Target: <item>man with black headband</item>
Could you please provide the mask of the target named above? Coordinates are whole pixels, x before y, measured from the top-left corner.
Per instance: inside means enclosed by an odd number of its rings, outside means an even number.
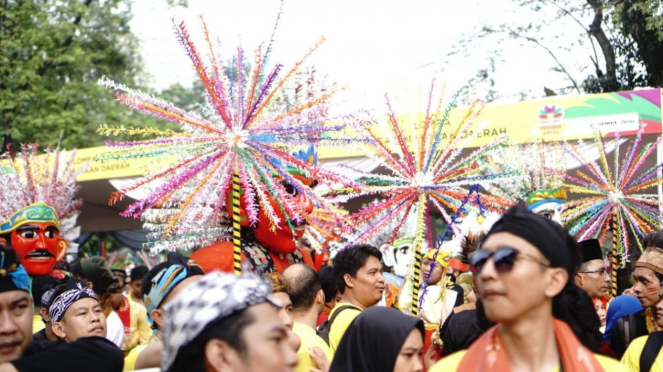
[[[466,351],[458,352],[440,361],[430,371],[549,371],[558,370],[579,372],[598,371],[626,371],[617,361],[594,354],[582,344],[570,326],[560,319],[559,308],[565,304],[565,292],[573,286],[573,278],[580,263],[576,242],[563,228],[551,220],[529,211],[524,203],[519,203],[507,211],[488,233],[480,249],[470,257],[471,270],[476,275],[477,293],[482,302],[486,317],[497,325],[489,329]],[[553,312],[553,301],[556,305]]]
[[[101,372],[118,372],[122,370],[122,352],[105,339],[98,337],[82,338],[72,343],[46,341],[42,342],[32,342],[31,332],[32,300],[28,292],[29,284],[29,279],[26,271],[19,263],[13,251],[0,245],[0,372],[33,371],[84,371],[93,370]]]
[[[102,257],[97,256],[84,259],[72,266],[72,275],[87,285],[92,288],[97,297],[106,318],[107,325],[107,332],[106,337],[116,345],[121,348],[124,341],[124,325],[119,317],[112,307],[110,299],[111,295],[120,291],[118,282],[114,279],[111,271]]]
[[[49,317],[52,324],[53,332],[61,339],[67,342],[72,342],[82,337],[98,336],[99,337],[106,337],[106,318],[103,313],[101,306],[94,291],[76,279],[72,278],[66,284],[62,285],[57,289],[56,296],[49,308]]]

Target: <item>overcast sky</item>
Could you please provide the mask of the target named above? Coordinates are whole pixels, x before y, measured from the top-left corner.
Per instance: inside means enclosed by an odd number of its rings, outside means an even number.
[[[347,96],[368,106],[381,104],[384,94],[403,95],[406,87],[418,91],[416,87],[428,85],[433,77],[448,84],[448,92],[460,89],[486,62],[486,55],[471,49],[469,57],[461,53],[452,58],[445,57],[452,51],[465,52],[458,43],[463,35],[471,34],[489,22],[525,22],[534,15],[528,10],[515,7],[510,0],[332,0],[286,0],[277,33],[271,63],[283,63],[287,69],[324,35],[326,41],[309,61],[332,80],[349,88]],[[240,42],[246,52],[253,52],[259,44],[269,40],[280,5],[279,0],[190,0],[188,9],[166,8],[164,0],[141,0],[134,3],[132,28],[141,37],[146,69],[150,72],[152,86],[162,88],[176,81],[186,84],[194,79],[192,67],[173,35],[171,17],[186,23],[194,39],[203,48],[198,15],[204,15],[210,29],[222,42],[225,56],[230,56]],[[543,49],[513,41],[503,47],[504,62],[498,64],[497,87],[506,98],[502,101],[514,101],[518,92],[530,88],[536,98],[543,95],[543,86],[554,88],[566,84],[560,74],[548,72],[554,62]],[[561,55],[570,65],[587,57],[588,53],[584,51],[577,55],[567,53]],[[557,28],[550,31],[561,35],[570,28],[579,27],[571,23],[559,22]]]

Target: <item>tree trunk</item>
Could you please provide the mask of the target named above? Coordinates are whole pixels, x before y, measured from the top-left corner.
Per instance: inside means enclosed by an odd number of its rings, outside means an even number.
[[[619,90],[620,86],[616,77],[616,60],[613,46],[602,28],[603,16],[603,2],[598,0],[587,0],[588,4],[593,8],[595,14],[593,22],[589,26],[589,33],[596,40],[600,47],[605,60],[606,68],[605,74],[597,67],[596,75],[599,79],[603,91],[607,92]]]

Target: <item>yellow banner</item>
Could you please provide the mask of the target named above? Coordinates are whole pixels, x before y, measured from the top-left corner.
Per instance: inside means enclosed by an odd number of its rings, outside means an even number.
[[[520,143],[542,138],[546,141],[555,141],[588,138],[593,137],[593,128],[598,128],[609,137],[618,131],[622,135],[632,135],[636,133],[640,123],[646,123],[645,134],[661,134],[661,89],[645,89],[640,91],[611,93],[570,97],[550,97],[545,99],[504,105],[486,105],[474,122],[473,131],[477,132],[474,138],[463,144],[468,147],[479,147],[489,143],[500,135],[507,134],[511,143]],[[142,176],[146,169],[164,169],[174,164],[176,160],[171,156],[161,156],[157,158],[100,161],[102,155],[110,150],[105,147],[95,147],[77,150],[75,161],[76,167],[90,162],[88,170],[78,177],[79,181],[120,178]],[[329,159],[364,156],[360,150],[351,150],[335,147],[322,147],[318,149],[320,159]],[[449,134],[466,111],[459,109],[452,112],[450,120],[453,124],[443,130],[443,137]],[[411,121],[417,117],[404,117],[402,124],[407,128],[412,127]]]

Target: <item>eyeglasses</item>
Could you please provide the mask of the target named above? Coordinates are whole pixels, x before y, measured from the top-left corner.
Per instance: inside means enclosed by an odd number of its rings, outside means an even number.
[[[607,270],[605,268],[601,268],[603,269],[588,271],[583,271],[578,273],[591,274],[598,274],[601,276],[607,274]]]
[[[508,247],[504,247],[494,251],[490,251],[481,249],[471,254],[469,259],[470,267],[470,271],[474,274],[479,274],[488,260],[492,258],[495,269],[499,273],[505,273],[511,271],[519,255],[529,259],[545,267],[550,267],[550,263],[542,260],[529,254],[522,252],[517,249]]]

